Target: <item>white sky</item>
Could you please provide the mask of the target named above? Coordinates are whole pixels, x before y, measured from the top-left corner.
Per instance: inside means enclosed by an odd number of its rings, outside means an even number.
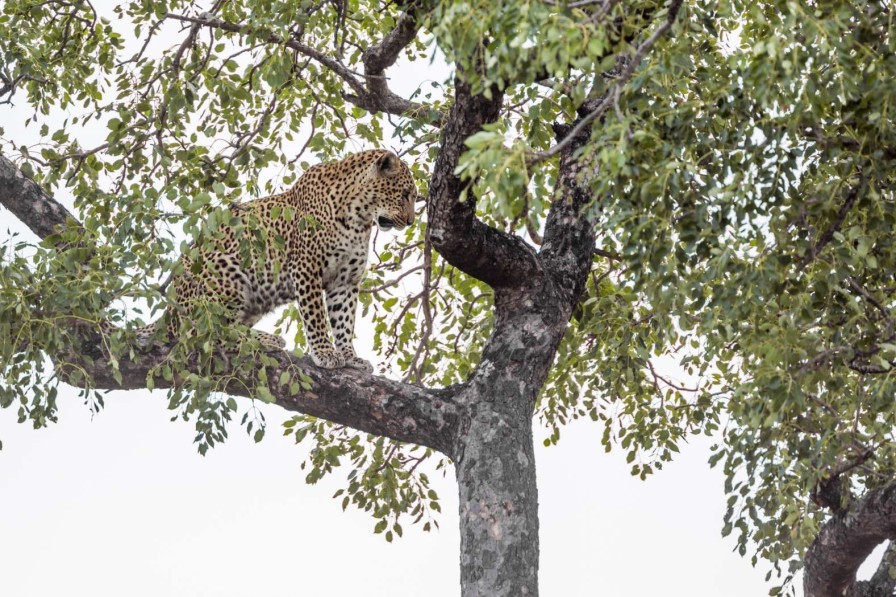
[[[0,411],[0,436],[5,444],[0,456],[0,595],[21,597],[62,595],[236,597],[286,592],[311,595],[432,596],[456,597],[459,593],[457,497],[453,476],[435,478],[435,487],[444,500],[439,532],[427,533],[405,524],[405,537],[390,545],[372,533],[373,520],[361,513],[341,511],[338,500],[329,499],[338,485],[331,481],[308,487],[298,466],[305,450],[276,432],[288,413],[276,407],[263,406],[272,432],[258,445],[237,428],[228,442],[201,458],[194,449],[192,425],[170,421],[163,392],[117,392],[108,396],[106,409],[92,420],[73,390],[60,392],[60,424],[39,432],[15,423],[14,411]],[[761,573],[731,551],[733,544],[719,535],[724,506],[721,475],[707,468],[708,440],[684,448],[677,461],[645,483],[629,475],[622,453],[603,454],[598,425],[579,422],[566,431],[558,447],[536,447],[541,525],[541,593],[546,596],[646,595],[755,596],[767,593]]]
[[[141,596],[238,597],[286,592],[291,594],[454,597],[459,595],[457,490],[453,475],[431,474],[442,501],[441,529],[430,534],[405,523],[405,537],[390,545],[372,531],[374,520],[353,510],[344,513],[331,495],[341,485],[333,479],[308,487],[298,465],[306,453],[278,431],[289,414],[275,406],[261,405],[269,424],[267,437],[257,445],[235,424],[228,442],[201,458],[194,449],[192,423],[171,422],[163,392],[115,392],[106,398],[106,409],[93,419],[71,388],[60,390],[60,424],[40,432],[16,423],[15,410],[0,411],[0,539],[0,595],[13,597],[80,596]],[[683,448],[677,460],[645,483],[630,476],[622,451],[604,455],[598,425],[583,421],[567,428],[558,447],[541,448],[542,433],[536,434],[541,526],[540,585],[544,596],[599,596],[684,595],[696,597],[743,597],[767,594],[763,573],[732,552],[734,541],[720,537],[725,500],[721,473],[707,468],[710,441],[702,438]],[[421,81],[435,76],[431,67],[422,64],[404,67],[392,84],[396,91],[407,94]],[[36,133],[21,129],[27,108],[21,100],[17,107],[0,111],[7,138],[32,137]],[[7,230],[23,230],[10,213],[0,208],[0,245],[9,237]],[[369,352],[371,328],[363,323],[356,346],[362,356]]]

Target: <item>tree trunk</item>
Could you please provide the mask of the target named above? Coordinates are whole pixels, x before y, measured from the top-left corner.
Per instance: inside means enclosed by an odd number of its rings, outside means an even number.
[[[804,558],[804,597],[858,597],[892,595],[896,582],[889,574],[890,566],[896,563],[896,553],[891,546],[885,554],[872,581],[857,581],[856,575],[859,568],[877,546],[886,541],[896,538],[896,482],[870,491],[858,499],[851,499],[849,505],[824,523]]]
[[[538,506],[532,424],[537,396],[544,384],[572,308],[562,301],[551,278],[539,275],[520,287],[496,289],[495,299],[496,315],[494,332],[485,347],[479,368],[473,378],[456,396],[457,403],[467,407],[467,415],[461,424],[453,451],[459,488],[461,591],[462,597],[538,596],[538,567],[539,551]]]
[[[455,463],[459,489],[461,593],[462,597],[536,596],[538,592],[538,567],[539,551],[537,486],[530,417],[523,413],[501,413],[486,406],[476,413],[470,424],[461,454]],[[490,405],[488,398],[477,397],[481,405]],[[528,401],[520,400],[521,411]]]

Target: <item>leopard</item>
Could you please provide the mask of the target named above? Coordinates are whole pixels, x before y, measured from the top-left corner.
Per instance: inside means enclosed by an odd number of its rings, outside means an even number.
[[[196,242],[181,256],[178,271],[170,280],[174,304],[167,307],[159,320],[137,331],[138,342],[145,346],[163,334],[167,342],[176,339],[191,311],[201,300],[221,304],[228,324],[246,325],[266,349],[283,350],[286,344],[281,336],[250,328],[276,308],[295,301],[302,321],[309,355],[316,366],[329,369],[346,367],[372,373],[372,364],[356,354],[353,343],[360,285],[366,270],[372,230],[401,230],[414,224],[416,204],[426,199],[419,194],[412,170],[391,150],[375,149],[352,153],[343,159],[310,166],[287,191],[230,206],[230,218],[223,218],[211,240]]]

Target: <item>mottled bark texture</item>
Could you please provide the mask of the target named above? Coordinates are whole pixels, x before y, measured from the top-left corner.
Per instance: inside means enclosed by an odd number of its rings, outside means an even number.
[[[500,114],[503,95],[498,89],[491,89],[491,98],[471,94],[470,85],[459,78],[456,83],[455,100],[442,131],[441,148],[434,167],[428,203],[429,232],[433,246],[450,264],[493,287],[512,286],[529,277],[539,275],[541,266],[534,249],[518,237],[504,233],[479,221],[475,215],[476,199],[469,193],[464,201],[460,201],[462,192],[471,186],[471,181],[463,181],[453,173],[465,148],[464,141],[484,124],[494,122]]]
[[[68,210],[49,195],[28,177],[12,162],[4,156],[0,154],[0,203],[42,239],[66,229],[66,225],[80,226]]]
[[[896,584],[889,574],[890,565],[894,565],[895,547],[890,543],[874,576],[868,581],[856,581],[856,574],[859,568],[875,548],[886,541],[896,539],[896,483],[868,492],[860,499],[854,500],[822,526],[818,536],[808,550],[805,559],[804,582],[805,597],[888,597],[893,595]]]
[[[896,569],[896,543],[890,542],[887,547],[876,570],[871,579],[857,582],[849,597],[892,597],[896,592],[896,581],[891,574],[891,568]]]
[[[397,382],[383,377],[368,375],[349,368],[331,370],[316,367],[309,357],[301,358],[284,351],[272,351],[267,354],[277,363],[266,367],[266,378],[277,381],[287,371],[291,379],[298,381],[300,372],[311,379],[311,388],[292,394],[289,381],[282,385],[276,381],[266,384],[277,404],[284,409],[322,418],[366,432],[406,442],[424,445],[446,453],[450,451],[460,419],[465,414],[449,389],[427,389],[416,385]],[[108,354],[103,347],[101,331],[73,322],[73,348],[61,354],[50,355],[63,375],[75,365],[89,376],[94,388],[127,390],[146,388],[147,374],[166,362],[171,347],[157,346],[142,352],[133,360],[119,356],[120,382],[116,381]],[[241,374],[225,387],[226,394],[250,398],[256,397],[257,379]],[[153,378],[155,388],[168,388],[177,383],[177,378],[167,381],[157,374]],[[230,372],[226,370],[218,375],[226,379]]]
[[[460,494],[461,558],[461,580],[463,597],[537,595],[539,546],[537,489],[531,424],[537,396],[544,384],[573,309],[581,297],[592,260],[595,227],[588,215],[595,198],[575,178],[581,167],[573,155],[588,135],[575,139],[563,155],[559,188],[546,225],[546,244],[539,255],[520,239],[487,226],[476,219],[474,201],[458,202],[464,184],[452,175],[463,139],[496,116],[500,93],[492,89],[492,99],[469,95],[469,90],[458,82],[458,102],[453,106],[442,140],[442,149],[431,186],[429,213],[433,245],[453,265],[495,288],[495,328],[485,347],[479,368],[458,393],[458,400],[469,408],[453,451]]]
[[[505,597],[538,594],[538,504],[531,423],[538,394],[544,384],[571,313],[580,298],[592,261],[595,234],[589,214],[594,200],[580,183],[581,166],[573,155],[587,137],[587,131],[566,146],[562,156],[558,191],[546,227],[544,247],[540,253],[521,239],[486,225],[476,218],[474,197],[460,201],[461,193],[472,184],[453,175],[466,138],[499,117],[503,98],[500,89],[491,89],[489,96],[473,94],[467,82],[457,79],[454,105],[443,123],[441,145],[431,182],[427,208],[432,245],[449,263],[495,288],[495,326],[477,370],[466,383],[437,391],[364,374],[353,370],[324,370],[284,352],[270,353],[278,365],[267,369],[267,379],[277,380],[285,370],[297,376],[299,368],[312,379],[313,389],[292,394],[288,385],[270,384],[269,389],[280,407],[344,424],[366,432],[432,447],[455,460],[460,498],[462,596]],[[63,376],[75,364],[84,371],[94,387],[105,389],[133,389],[146,387],[147,374],[166,359],[170,347],[155,347],[132,358],[118,355],[120,379],[115,375],[101,335],[108,325],[87,326],[72,319],[69,330],[70,347],[50,356]],[[72,216],[6,159],[0,158],[0,202],[44,239]],[[412,17],[402,17],[396,29],[377,50],[365,54],[365,65],[376,74],[395,60],[395,48],[411,39],[416,29]],[[225,388],[231,395],[252,397],[255,385],[242,372],[239,382]],[[156,376],[154,387],[167,387],[179,378],[167,382]],[[570,130],[560,127],[558,137]]]

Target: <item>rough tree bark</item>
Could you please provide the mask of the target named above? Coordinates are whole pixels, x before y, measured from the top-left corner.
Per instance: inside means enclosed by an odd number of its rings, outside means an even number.
[[[881,488],[869,491],[859,499],[851,499],[846,507],[839,510],[822,528],[805,556],[804,593],[806,597],[891,597],[896,589],[896,580],[890,576],[890,566],[896,566],[896,544],[890,543],[873,577],[868,581],[858,581],[856,575],[859,568],[876,547],[886,541],[896,540],[896,484],[890,484]]]

